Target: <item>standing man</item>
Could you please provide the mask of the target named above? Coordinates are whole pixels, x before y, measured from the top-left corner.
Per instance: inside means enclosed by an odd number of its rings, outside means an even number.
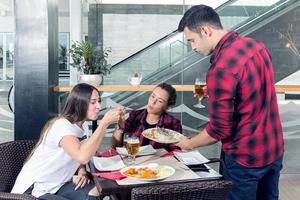
[[[186,38],[191,44],[193,50],[207,56],[211,55],[210,61],[211,65],[207,72],[207,87],[209,98],[210,121],[202,132],[190,139],[184,138],[176,145],[183,149],[191,149],[215,143],[221,140],[224,154],[223,176],[225,180],[230,180],[235,184],[228,198],[232,200],[278,199],[279,194],[278,187],[280,171],[282,167],[283,149],[283,137],[275,89],[273,68],[269,52],[263,44],[250,38],[241,37],[235,32],[228,32],[223,28],[218,15],[212,8],[204,5],[197,5],[189,9],[184,15],[180,22],[178,30],[183,31]]]

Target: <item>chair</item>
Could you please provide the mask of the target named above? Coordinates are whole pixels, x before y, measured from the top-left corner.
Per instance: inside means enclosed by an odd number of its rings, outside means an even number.
[[[180,200],[222,200],[226,199],[226,197],[232,186],[232,182],[228,181],[220,180],[216,180],[212,181],[204,181],[184,183],[169,184],[150,186],[140,187],[132,189],[131,194],[131,199],[134,200],[175,200],[173,199]]]
[[[17,141],[8,142],[0,144],[0,164],[1,162],[0,169],[0,200],[35,200],[36,198],[30,195],[22,194],[14,194],[10,193],[10,192],[21,169],[23,165],[25,160],[33,148],[36,142],[31,140],[21,140]]]

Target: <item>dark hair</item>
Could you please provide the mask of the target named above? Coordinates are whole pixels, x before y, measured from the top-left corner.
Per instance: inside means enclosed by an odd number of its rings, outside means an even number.
[[[196,5],[187,10],[181,20],[178,27],[178,31],[181,32],[183,31],[186,26],[187,28],[193,32],[198,32],[198,28],[204,25],[209,25],[216,29],[222,29],[223,27],[220,20],[219,16],[215,11],[214,9],[208,6],[204,5]]]
[[[172,106],[176,104],[176,100],[177,96],[175,88],[173,86],[166,83],[161,83],[158,85],[156,86],[166,91],[166,93],[167,91],[169,95],[168,102],[168,106]]]
[[[88,108],[91,96],[93,91],[95,90],[98,92],[97,88],[91,85],[83,83],[82,83],[75,85],[72,89],[66,101],[66,103],[62,112],[61,116],[53,118],[46,123],[43,128],[39,139],[37,143],[27,158],[25,162],[27,162],[34,152],[37,147],[41,144],[43,140],[46,136],[50,127],[53,125],[56,120],[62,117],[66,118],[69,121],[73,124],[74,123],[82,121],[86,118]]]
[[[97,88],[91,85],[83,83],[82,83],[75,85],[71,91],[66,101],[66,103],[62,112],[61,116],[62,116],[72,123],[75,123],[84,120],[86,116],[89,104],[90,99],[93,91],[95,90],[98,92]]]

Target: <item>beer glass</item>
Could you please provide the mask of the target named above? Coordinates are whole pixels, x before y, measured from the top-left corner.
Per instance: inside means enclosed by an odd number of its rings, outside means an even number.
[[[204,90],[204,86],[206,86],[206,81],[202,81],[200,78],[196,78],[195,81],[194,88],[195,86],[195,92],[198,96],[198,103],[193,107],[200,108],[205,108],[205,107],[201,102],[204,97],[207,96],[207,92],[208,91]]]
[[[127,142],[129,139],[131,134],[129,133],[123,133],[123,146],[127,151],[128,152],[127,146]]]
[[[126,146],[127,146],[127,149],[129,157],[129,161],[132,163],[136,162],[135,161],[135,158],[136,156],[139,152],[140,145],[139,142],[139,138],[134,136],[132,136],[128,138]]]

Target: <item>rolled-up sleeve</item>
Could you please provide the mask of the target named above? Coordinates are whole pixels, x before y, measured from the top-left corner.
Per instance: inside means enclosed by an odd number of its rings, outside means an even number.
[[[205,128],[208,134],[212,137],[217,140],[222,140],[229,136],[230,136],[232,127],[233,120],[234,104],[234,99],[236,92],[237,82],[238,84],[237,78],[235,75],[221,68],[216,68],[212,70],[209,70],[207,76],[207,83],[209,99],[209,122]]]

